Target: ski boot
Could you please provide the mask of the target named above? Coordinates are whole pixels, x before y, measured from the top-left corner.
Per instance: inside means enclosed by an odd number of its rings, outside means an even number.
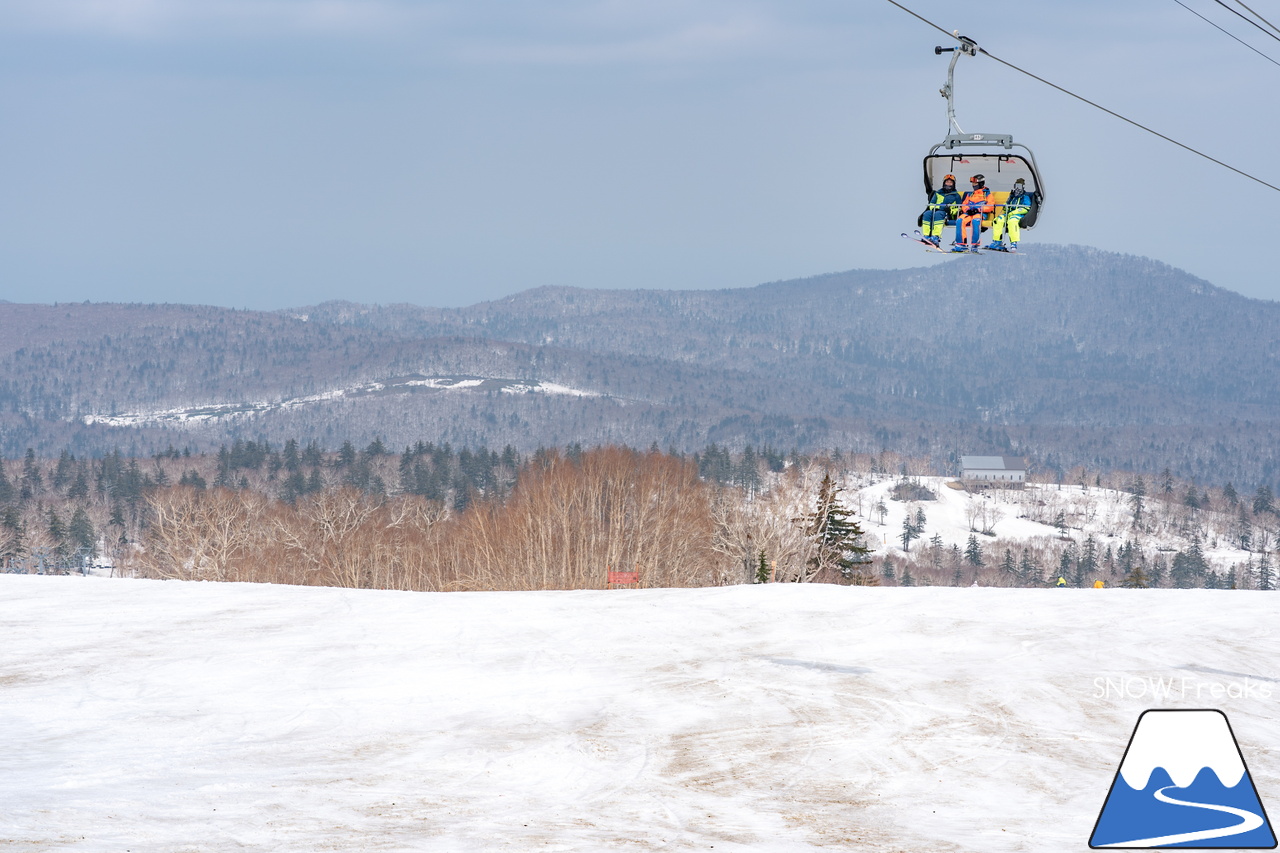
[[[930,241],[935,247],[940,249],[941,240],[939,236],[929,236],[925,238]]]
[[[1006,251],[1005,245],[1002,241],[996,240],[990,243],[985,247],[987,250],[998,251]]]
[[[1006,250],[1006,251],[1011,252],[1016,252],[1018,251],[1016,242],[1011,242]]]

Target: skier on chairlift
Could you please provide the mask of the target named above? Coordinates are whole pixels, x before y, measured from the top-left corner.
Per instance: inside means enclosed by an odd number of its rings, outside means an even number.
[[[921,230],[924,238],[932,242],[935,247],[939,247],[943,230],[947,221],[956,218],[962,196],[956,191],[955,176],[948,173],[944,178],[940,189],[936,190],[929,195],[927,208],[920,217]]]
[[[972,190],[964,195],[960,207],[960,214],[957,218],[956,237],[953,251],[959,252],[979,250],[983,217],[993,212],[994,208],[991,190],[986,187],[984,174],[976,174],[970,178]]]
[[[999,251],[1016,252],[1020,236],[1020,222],[1029,212],[1035,200],[1035,193],[1026,190],[1026,182],[1024,178],[1019,178],[1014,182],[1014,187],[1000,212],[995,216],[992,227],[994,239],[986,248]],[[1009,242],[1006,246],[1002,239],[1007,222]]]

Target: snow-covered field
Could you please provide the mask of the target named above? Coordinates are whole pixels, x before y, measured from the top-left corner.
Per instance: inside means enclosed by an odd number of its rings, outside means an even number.
[[[896,501],[890,495],[898,477],[851,476],[844,500],[868,535],[877,555],[905,556],[900,537],[905,517],[920,510],[927,516],[923,535],[911,545],[917,555],[935,534],[945,546],[964,548],[969,537],[976,534],[989,566],[997,565],[1005,548],[1051,545],[1061,547],[1070,541],[1079,547],[1092,535],[1101,558],[1108,548],[1115,549],[1130,540],[1152,554],[1189,548],[1194,534],[1199,536],[1207,563],[1220,573],[1259,556],[1242,549],[1232,537],[1239,511],[1224,508],[1194,512],[1175,501],[1168,504],[1152,498],[1145,501],[1143,530],[1134,529],[1132,495],[1115,489],[1069,485],[1028,484],[1025,489],[969,492],[948,487],[949,478],[924,476],[911,478],[934,493],[934,501]],[[1052,523],[1060,513],[1066,529],[1060,531]],[[1041,568],[1053,578],[1058,567],[1046,565]],[[1107,574],[1106,579],[1113,584],[1118,580]],[[1274,523],[1273,517],[1263,516],[1265,522]]]
[[[432,594],[70,577],[0,576],[0,849],[20,851],[718,851],[1083,851],[1139,712],[1149,707],[1223,708],[1230,719],[1264,803],[1280,813],[1280,656],[1275,601],[1268,593],[1202,590],[887,588],[778,585],[689,590]],[[1174,694],[1154,701],[1146,679],[1160,679]]]

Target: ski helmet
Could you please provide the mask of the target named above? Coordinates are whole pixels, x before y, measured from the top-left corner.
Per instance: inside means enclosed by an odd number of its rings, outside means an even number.
[[[981,174],[976,174],[971,177],[971,184],[974,184],[978,186],[982,186],[985,181],[985,176]]]

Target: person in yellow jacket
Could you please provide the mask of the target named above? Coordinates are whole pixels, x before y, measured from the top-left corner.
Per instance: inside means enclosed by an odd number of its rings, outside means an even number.
[[[1100,579],[1095,581],[1093,585],[1095,589],[1100,589],[1105,587],[1105,582]]]
[[[956,191],[955,176],[948,173],[943,180],[941,188],[929,195],[927,208],[919,218],[923,236],[937,247],[940,247],[941,236],[946,222],[955,218],[959,210],[961,195]]]
[[[1030,211],[1035,201],[1035,193],[1027,191],[1025,178],[1018,178],[1005,203],[995,216],[992,224],[993,240],[986,248],[1001,251],[1016,252],[1020,238],[1020,222]],[[1008,229],[1009,242],[1006,246],[1003,240],[1006,224]]]
[[[1065,588],[1067,585],[1067,583],[1063,577],[1060,575],[1057,579],[1056,587],[1061,588]]]

